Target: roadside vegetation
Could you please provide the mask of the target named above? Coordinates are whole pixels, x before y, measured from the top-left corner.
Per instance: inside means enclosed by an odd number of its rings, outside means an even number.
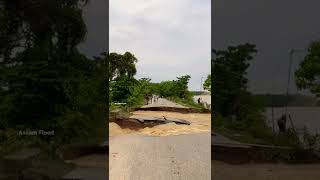
[[[31,146],[41,148],[46,151],[58,149],[61,145],[77,142],[102,142],[107,136],[106,128],[101,125],[106,124],[107,96],[107,65],[105,60],[101,57],[89,58],[78,51],[77,47],[86,37],[86,27],[82,17],[82,8],[86,5],[86,1],[78,0],[65,2],[61,1],[36,1],[1,1],[0,6],[1,11],[0,16],[0,122],[0,151],[1,155]],[[54,131],[54,136],[41,136],[19,135],[18,131],[39,131],[37,130]]]
[[[223,131],[228,132],[233,131],[247,136],[251,136],[249,139],[267,139],[272,136],[272,132],[267,126],[263,118],[262,113],[264,109],[261,103],[247,89],[248,78],[246,78],[247,70],[253,57],[257,52],[255,45],[249,44],[246,44],[233,47],[230,47],[226,50],[213,51],[215,58],[212,65],[212,82],[214,83],[212,90],[214,116],[213,125],[215,131],[219,131],[219,129],[229,129]]]
[[[109,62],[110,69],[109,84],[109,96],[110,110],[121,109],[126,111],[130,111],[135,108],[140,107],[146,104],[146,99],[154,95],[168,99],[183,105],[201,110],[203,109],[203,105],[200,105],[194,102],[193,98],[193,94],[188,90],[188,84],[191,77],[189,75],[185,75],[178,77],[174,80],[170,80],[164,81],[157,83],[152,82],[150,78],[135,79],[134,76],[137,73],[136,66],[135,66],[138,61],[134,55],[129,52],[125,52],[124,54],[120,54],[113,52],[107,58]]]

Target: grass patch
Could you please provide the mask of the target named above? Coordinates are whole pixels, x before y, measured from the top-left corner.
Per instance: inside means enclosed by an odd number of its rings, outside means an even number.
[[[238,131],[227,127],[221,126],[214,128],[214,131],[226,137],[237,141],[242,143],[257,144],[268,145],[272,145],[272,139],[263,139],[255,137],[251,134],[247,132],[243,131]]]
[[[195,102],[194,101],[192,98],[193,97],[186,98],[182,99],[184,98],[173,97],[169,97],[168,100],[170,100],[181,105],[185,106],[189,108],[192,108],[200,110],[201,112],[206,110],[203,104],[199,104]]]
[[[294,131],[290,129],[284,134],[273,134],[271,129],[265,123],[263,119],[256,119],[253,121],[248,122],[244,121],[236,121],[238,120],[233,121],[227,118],[222,118],[221,116],[217,116],[213,118],[212,124],[214,128],[214,131],[224,136],[242,143],[257,144],[267,145],[284,146],[295,148],[297,148],[301,145],[299,139],[297,135]]]

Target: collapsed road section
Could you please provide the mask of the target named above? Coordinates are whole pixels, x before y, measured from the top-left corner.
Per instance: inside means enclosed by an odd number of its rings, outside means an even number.
[[[192,123],[186,120],[179,119],[173,118],[166,118],[164,115],[162,118],[156,117],[137,116],[133,116],[129,118],[132,119],[136,120],[141,123],[147,123],[145,124],[153,123],[157,123],[162,124],[171,123],[182,124],[189,125]]]

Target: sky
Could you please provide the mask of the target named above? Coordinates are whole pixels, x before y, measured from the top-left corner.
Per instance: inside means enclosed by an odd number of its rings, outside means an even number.
[[[320,21],[317,20],[320,15],[319,9],[320,5],[320,0],[310,0],[306,1],[298,0],[240,0],[215,0],[213,3],[213,11],[212,24],[213,28],[212,35],[212,47],[216,49],[224,49],[230,45],[236,45],[249,42],[257,45],[258,53],[252,63],[248,72],[250,91],[257,93],[284,93],[286,89],[287,85],[289,54],[289,49],[293,48],[298,49],[305,49],[311,41],[320,40]],[[297,93],[293,80],[293,72],[298,66],[306,53],[296,53],[294,56],[293,70],[291,76],[291,80],[290,93]]]
[[[210,0],[136,0],[110,0],[109,48],[111,52],[123,53],[129,51],[133,53],[138,60],[136,78],[146,77],[151,78],[153,82],[158,82],[166,80],[174,80],[176,77],[189,74],[191,77],[189,84],[189,90],[200,90],[201,76],[205,80],[207,76],[211,71],[210,67],[211,51],[211,4]]]
[[[78,46],[78,49],[82,52],[89,57],[95,56],[99,56],[102,52],[106,52],[108,49],[109,42],[108,41],[108,6],[108,1],[104,0],[90,0],[88,4],[83,8],[83,18],[86,24],[87,32],[86,37],[83,43]]]
[[[187,73],[193,76],[191,83],[192,88],[199,89],[202,76],[206,76],[210,69],[208,50],[211,37],[211,46],[216,49],[223,49],[230,45],[236,45],[248,42],[256,44],[259,52],[253,61],[248,72],[250,90],[257,93],[284,93],[286,89],[289,49],[294,48],[300,49],[306,48],[311,41],[320,40],[320,23],[317,19],[320,15],[320,0],[310,0],[306,1],[298,0],[217,0],[212,1],[210,9],[210,1],[206,0],[134,0],[110,0],[110,49],[121,52],[127,50],[132,51],[139,60],[138,65],[138,77],[149,76],[156,81],[168,79],[173,79],[178,75]],[[80,46],[80,50],[89,56],[97,55],[107,47],[107,28],[108,22],[106,18],[108,14],[107,1],[103,0],[90,1],[85,11],[84,17],[87,24],[88,32],[86,41]],[[294,70],[305,55],[301,53],[294,56]],[[297,93],[293,81],[293,73],[291,79],[290,93]],[[212,8],[213,17],[209,16]],[[212,37],[210,34],[212,25]]]

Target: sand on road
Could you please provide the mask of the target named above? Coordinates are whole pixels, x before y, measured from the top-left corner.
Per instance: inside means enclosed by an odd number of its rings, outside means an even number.
[[[164,116],[169,119],[170,118],[183,119],[191,122],[191,125],[181,125],[173,123],[163,124],[152,127],[146,127],[137,131],[132,130],[128,128],[122,128],[115,123],[109,123],[109,135],[110,137],[127,134],[139,134],[153,136],[165,136],[185,134],[202,133],[211,132],[211,114],[207,113],[180,113],[176,112],[154,111],[134,111],[132,117],[133,118],[139,116],[139,117],[144,116],[160,117],[160,118]]]
[[[177,180],[181,179],[188,180],[207,180],[211,179],[210,163],[211,161],[211,153],[210,149],[211,145],[211,114],[168,112],[162,111],[136,111],[132,113],[131,118],[138,117],[156,117],[161,118],[164,116],[168,119],[182,119],[191,122],[191,125],[184,125],[172,123],[158,125],[151,127],[146,127],[138,129],[129,127],[124,128],[113,122],[109,123],[109,176],[110,180],[155,180],[168,180],[166,179]]]
[[[175,112],[153,111],[134,111],[132,117],[162,117],[178,119],[183,119],[191,122],[191,125],[180,125],[173,123],[163,124],[152,127],[147,127],[136,130],[128,128],[122,128],[116,123],[109,123],[109,174],[110,180],[133,180],[137,179],[142,180],[165,180],[169,179],[176,180],[182,179],[187,180],[207,180],[211,179],[210,167],[211,157],[211,153],[210,149],[211,143],[211,114],[190,113],[186,114]]]

